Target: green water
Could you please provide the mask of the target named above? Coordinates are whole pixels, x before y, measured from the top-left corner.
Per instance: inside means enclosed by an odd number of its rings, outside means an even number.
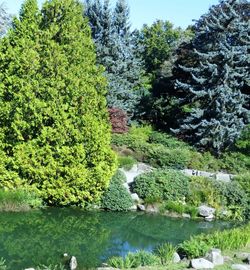
[[[168,241],[177,244],[190,237],[190,235],[198,234],[202,232],[210,232],[216,229],[222,229],[230,226],[230,224],[223,222],[200,222],[184,219],[175,219],[157,215],[150,215],[138,213],[85,212],[78,209],[61,209],[52,208],[44,210],[34,211],[23,213],[0,213],[0,257],[4,257],[10,270],[18,270],[43,264],[47,265],[59,263],[63,261],[62,254],[67,253],[76,257],[80,266],[79,269],[83,269],[98,266],[109,257],[115,255],[124,255],[129,251],[135,251],[140,249],[151,250],[161,243]]]

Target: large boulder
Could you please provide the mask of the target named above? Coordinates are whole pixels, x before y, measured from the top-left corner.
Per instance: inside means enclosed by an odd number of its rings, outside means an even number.
[[[212,249],[207,253],[206,258],[206,259],[212,262],[215,266],[222,265],[224,264],[224,259],[221,253],[221,250],[219,249]]]
[[[200,216],[205,217],[211,217],[212,214],[213,216],[216,210],[214,208],[204,205],[202,205],[198,207],[198,212]]]
[[[181,259],[178,253],[176,252],[174,252],[173,257],[173,263],[178,263],[182,260]]]
[[[70,270],[75,270],[77,267],[77,261],[75,256],[72,256],[70,260],[69,265]]]
[[[249,265],[239,264],[234,264],[230,267],[234,270],[250,270],[250,266]]]
[[[211,262],[203,258],[200,258],[196,259],[192,259],[191,262],[191,267],[195,269],[212,269],[214,268],[214,264]]]

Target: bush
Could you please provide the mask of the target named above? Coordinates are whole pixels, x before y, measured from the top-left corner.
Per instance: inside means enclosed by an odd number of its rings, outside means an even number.
[[[217,232],[210,234],[202,234],[197,236],[191,237],[191,239],[183,242],[179,247],[179,251],[185,254],[189,258],[203,257],[211,248],[218,248],[224,251],[229,250],[236,250],[247,246],[250,242],[250,222],[247,225],[237,228],[221,231],[223,232]]]
[[[221,160],[221,169],[222,169],[228,172],[236,174],[242,174],[246,173],[250,171],[250,156],[239,152],[229,152],[231,153],[226,153],[222,155]]]
[[[115,133],[126,133],[128,130],[127,121],[128,123],[127,114],[123,110],[116,108],[112,108],[108,110],[109,112],[109,116],[112,127],[112,132]]]
[[[219,191],[216,189],[214,184],[215,180],[214,180],[199,176],[194,176],[190,177],[190,192],[188,197],[187,200],[188,203],[195,206],[199,206],[202,204],[207,204],[217,209],[218,208],[222,205],[222,199]]]
[[[198,216],[198,211],[197,207],[190,205],[184,204],[180,202],[168,201],[162,205],[162,210],[166,210],[180,214],[181,214],[185,213],[190,214],[191,217],[194,218]]]
[[[0,270],[7,270],[7,265],[6,267],[5,260],[2,258],[0,258]]]
[[[37,194],[31,191],[28,191],[23,189],[20,189],[16,190],[0,190],[0,211],[23,211],[28,210],[32,207],[33,208],[41,207],[42,206],[42,202],[41,198],[39,198]]]
[[[168,148],[172,149],[179,148],[185,149],[190,149],[191,147],[187,144],[185,142],[181,141],[174,137],[168,134],[160,132],[154,131],[150,134],[149,138],[149,142],[152,143],[156,144],[160,144]]]
[[[118,171],[113,177],[110,183],[109,187],[104,193],[101,200],[101,207],[108,210],[117,211],[126,211],[133,205],[133,201],[129,193],[125,187],[123,186],[124,180],[124,174],[120,171]]]
[[[137,162],[133,157],[129,156],[118,156],[118,162],[119,168],[122,168],[126,170],[130,170],[133,166],[133,165],[137,163]]]
[[[155,255],[149,252],[147,252],[143,250],[142,250],[135,253],[128,253],[126,257],[125,258],[119,257],[111,257],[108,261],[108,265],[112,267],[121,269],[132,268],[136,268],[142,266],[150,266],[159,265],[160,263],[160,259]]]
[[[140,198],[150,200],[161,201],[168,200],[183,201],[188,194],[189,186],[189,180],[187,176],[180,172],[170,169],[157,169],[150,172],[136,177],[134,182],[132,183],[131,187],[133,191],[138,194]]]
[[[246,174],[236,175],[238,176],[234,177],[234,181],[238,182],[246,193],[247,193],[249,201],[250,199],[250,173],[244,173]]]
[[[172,262],[173,260],[174,253],[176,252],[176,247],[175,247],[170,243],[165,243],[156,248],[155,253],[160,259],[162,265],[166,265]]]

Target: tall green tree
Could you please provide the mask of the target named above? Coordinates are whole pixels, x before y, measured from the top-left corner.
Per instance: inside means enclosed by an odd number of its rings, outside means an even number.
[[[176,88],[181,90],[186,93],[185,98],[188,103],[186,117],[179,122],[179,127],[175,132],[203,149],[208,149],[219,155],[226,148],[231,146],[240,135],[241,131],[249,121],[249,109],[246,107],[249,101],[247,96],[242,91],[246,86],[249,75],[249,64],[250,36],[249,19],[250,5],[248,1],[228,0],[224,0],[218,5],[211,7],[208,13],[202,16],[196,25],[196,32],[195,37],[192,42],[191,58],[197,59],[189,65],[178,65],[186,75],[176,79]]]
[[[95,65],[96,57],[89,27],[86,19],[82,17],[83,7],[79,2],[74,0],[58,0],[46,1],[40,13],[35,0],[26,0],[21,10],[19,19],[15,18],[13,29],[1,45],[1,54],[0,69],[5,71],[0,74],[2,83],[0,90],[0,128],[1,148],[5,157],[2,163],[4,170],[0,172],[0,185],[14,188],[20,186],[26,186],[38,190],[43,198],[50,204],[62,205],[75,204],[79,205],[97,201],[104,190],[107,186],[115,168],[115,158],[110,146],[110,128],[108,122],[105,97],[106,89],[105,79],[102,75],[103,70]]]
[[[129,24],[129,9],[126,0],[118,0],[113,10],[110,8],[110,4],[108,0],[105,0],[101,8],[96,11],[96,6],[100,4],[98,0],[88,0],[86,3],[86,9],[85,13],[89,18],[91,29],[99,29],[99,31],[92,31],[92,36],[95,42],[97,54],[97,62],[105,67],[105,75],[108,81],[108,88],[107,99],[109,107],[115,107],[124,110],[130,118],[135,115],[137,106],[139,102],[142,93],[145,89],[146,83],[146,78],[143,63],[140,57],[138,57]],[[102,27],[97,27],[97,22],[96,17],[99,18],[98,23]],[[99,14],[101,9],[102,14]]]

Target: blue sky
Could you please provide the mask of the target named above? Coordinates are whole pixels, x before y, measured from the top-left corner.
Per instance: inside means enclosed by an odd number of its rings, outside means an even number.
[[[128,0],[130,8],[130,20],[133,28],[140,28],[144,23],[151,24],[157,19],[168,20],[172,22],[176,26],[180,26],[184,28],[191,24],[193,19],[198,19],[202,14],[206,13],[209,7],[215,4],[219,4],[219,0]],[[4,3],[10,13],[17,14],[23,1],[24,0],[5,0]],[[38,0],[40,5],[44,0]],[[111,0],[111,2],[116,2],[115,0]]]

